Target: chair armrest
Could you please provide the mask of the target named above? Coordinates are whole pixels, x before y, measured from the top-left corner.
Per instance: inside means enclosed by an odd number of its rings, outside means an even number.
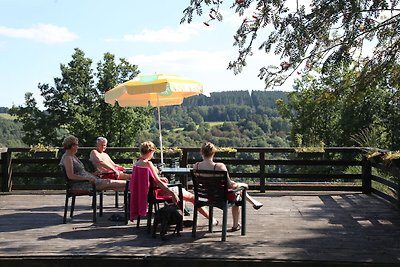
[[[234,192],[246,191],[248,189],[245,187],[241,186],[239,187],[238,187],[234,189],[231,190]]]

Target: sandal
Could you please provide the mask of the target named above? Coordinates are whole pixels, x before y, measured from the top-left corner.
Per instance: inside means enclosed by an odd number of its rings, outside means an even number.
[[[239,223],[236,227],[232,227],[229,231],[230,232],[235,232],[241,230],[241,224]]]
[[[262,206],[263,208],[263,204],[261,203],[259,204],[254,204],[253,207],[255,210],[259,210]]]

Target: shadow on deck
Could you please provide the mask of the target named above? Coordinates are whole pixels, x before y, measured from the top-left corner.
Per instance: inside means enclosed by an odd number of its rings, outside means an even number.
[[[67,224],[62,224],[64,196],[61,192],[16,192],[0,195],[0,266],[111,266],[109,265],[151,267],[173,266],[208,267],[227,265],[232,266],[398,266],[400,262],[400,216],[396,209],[374,196],[349,192],[273,192],[255,195],[265,206],[256,212],[249,206],[247,212],[247,236],[240,236],[240,232],[228,233],[227,242],[221,242],[221,226],[215,227],[215,233],[208,233],[205,218],[200,219],[197,239],[191,238],[191,228],[184,228],[181,237],[172,236],[166,241],[162,241],[158,236],[155,240],[146,232],[144,219],[140,228],[136,228],[136,222],[125,225],[121,222],[112,222],[107,219],[116,212],[122,215],[122,208],[117,209],[113,208],[114,195],[105,196],[106,207],[104,216],[95,224],[91,223],[90,199],[85,197],[78,198],[74,219],[68,219]],[[222,216],[220,212],[216,211],[216,217]],[[228,226],[232,223],[229,217]]]

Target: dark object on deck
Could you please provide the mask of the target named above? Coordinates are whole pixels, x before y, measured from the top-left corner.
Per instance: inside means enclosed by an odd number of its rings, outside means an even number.
[[[177,205],[173,204],[169,205],[167,204],[162,208],[158,210],[157,211],[154,216],[153,235],[154,239],[156,237],[156,233],[158,225],[160,224],[160,235],[162,240],[166,240],[165,236],[167,233],[171,225],[176,225],[174,230],[175,231],[171,234],[174,235],[176,231],[177,236],[180,236],[180,230],[182,229],[183,217],[182,210],[179,209]]]

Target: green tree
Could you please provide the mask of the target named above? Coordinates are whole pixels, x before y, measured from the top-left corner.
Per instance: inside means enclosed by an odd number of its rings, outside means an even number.
[[[320,77],[308,75],[304,75],[301,80],[296,81],[296,91],[289,94],[287,105],[281,101],[278,102],[282,116],[289,119],[292,125],[291,134],[293,141],[297,135],[301,135],[303,145],[315,145],[322,141],[329,146],[347,146],[360,145],[351,137],[358,135],[367,129],[374,129],[374,134],[380,138],[375,142],[381,147],[391,147],[394,143],[390,144],[387,136],[396,131],[392,126],[392,120],[388,120],[391,116],[391,112],[395,112],[394,106],[399,103],[390,99],[392,96],[389,84],[382,82],[374,86],[370,85],[362,90],[357,90],[354,84],[361,74],[345,66],[344,68],[335,72],[335,76],[324,76]]]
[[[368,84],[374,84],[386,75],[392,74],[396,64],[399,63],[400,44],[399,25],[399,1],[387,0],[362,0],[358,1],[340,0],[311,0],[310,6],[306,6],[299,1],[271,0],[235,0],[231,7],[238,14],[243,15],[245,11],[250,11],[250,15],[244,18],[242,23],[234,35],[234,44],[238,49],[238,57],[229,63],[228,68],[238,73],[245,67],[247,58],[253,54],[254,46],[266,53],[274,53],[281,58],[280,65],[262,67],[258,76],[266,81],[266,86],[280,85],[286,81],[287,77],[301,69],[308,70],[323,63],[322,73],[329,74],[338,67],[351,64],[353,58],[358,63],[363,62],[357,87],[360,91]],[[206,5],[209,9],[208,19],[204,24],[209,25],[212,20],[222,20],[220,9],[224,8],[223,0],[191,0],[189,6],[185,9],[181,23],[193,21],[193,14],[201,16]],[[373,53],[367,58],[363,58],[363,49],[367,45],[373,46]],[[397,80],[399,80],[400,73],[396,72]]]
[[[11,107],[10,114],[17,116],[17,121],[23,122],[24,142],[28,144],[42,143],[58,146],[61,142],[63,137],[68,134],[72,134],[78,137],[83,145],[93,145],[97,136],[104,135],[110,140],[110,145],[117,146],[125,146],[132,145],[139,131],[148,127],[151,121],[151,110],[147,108],[122,108],[117,105],[113,107],[105,103],[103,97],[105,92],[119,83],[128,80],[138,74],[137,66],[130,64],[122,58],[117,65],[113,55],[106,53],[102,61],[98,63],[97,72],[92,70],[92,60],[86,57],[83,51],[76,48],[69,64],[60,64],[61,77],[54,79],[54,87],[47,84],[39,84],[38,87],[44,100],[44,111],[38,109],[36,101],[31,93],[27,93],[25,99],[25,106]]]

